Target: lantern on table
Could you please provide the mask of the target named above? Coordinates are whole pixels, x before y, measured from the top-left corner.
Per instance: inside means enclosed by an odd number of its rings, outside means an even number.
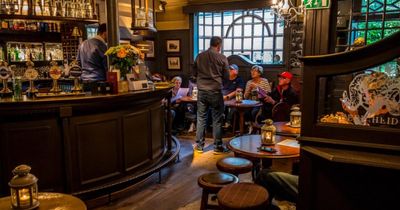
[[[11,194],[11,203],[12,209],[24,210],[37,208],[39,206],[38,195],[38,190],[37,183],[38,179],[32,174],[30,174],[31,167],[27,165],[18,165],[13,171],[14,176],[9,183]]]
[[[265,123],[261,128],[261,141],[262,145],[271,145],[275,144],[275,138],[276,128],[273,124],[273,121],[270,119],[269,119],[262,121]]]
[[[296,106],[294,106],[291,110],[293,111],[290,114],[290,126],[293,127],[297,128],[301,127],[301,115],[300,108]]]

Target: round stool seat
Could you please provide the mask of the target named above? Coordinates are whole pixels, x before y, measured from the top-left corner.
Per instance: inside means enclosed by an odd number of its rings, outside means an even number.
[[[243,158],[237,157],[227,157],[219,160],[218,160],[217,164],[217,168],[221,171],[234,174],[236,175],[250,172],[252,171],[253,165],[251,161]]]
[[[216,192],[220,190],[223,186],[234,183],[238,183],[239,179],[235,175],[227,173],[219,172],[212,172],[214,173],[209,173],[201,175],[198,179],[198,185],[204,189],[205,189],[211,192]]]
[[[251,183],[236,183],[222,188],[217,195],[219,206],[223,209],[229,209],[227,210],[236,209],[244,209],[249,210],[265,209],[267,208],[268,200],[269,195],[266,189],[261,186]]]

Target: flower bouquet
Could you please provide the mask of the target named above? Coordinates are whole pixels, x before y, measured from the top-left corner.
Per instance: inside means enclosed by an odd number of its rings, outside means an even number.
[[[132,45],[127,44],[125,45],[119,45],[114,47],[110,47],[105,53],[105,55],[109,56],[110,60],[110,64],[116,66],[114,67],[120,70],[121,77],[122,77],[126,79],[126,74],[130,73],[130,71],[131,67],[137,64],[141,55],[141,51]]]

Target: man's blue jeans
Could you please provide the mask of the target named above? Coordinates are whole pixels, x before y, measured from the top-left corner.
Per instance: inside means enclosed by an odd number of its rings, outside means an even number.
[[[198,94],[197,109],[197,125],[196,138],[196,142],[198,146],[204,147],[206,125],[208,109],[211,108],[214,143],[215,146],[217,147],[222,145],[222,127],[223,119],[224,105],[223,96],[221,91],[205,91],[199,90]]]

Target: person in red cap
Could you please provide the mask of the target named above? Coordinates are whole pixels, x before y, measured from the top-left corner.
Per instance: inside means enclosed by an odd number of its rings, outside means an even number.
[[[286,104],[290,107],[295,104],[299,104],[299,99],[298,95],[291,86],[291,83],[293,76],[291,73],[285,71],[278,75],[278,86],[275,87],[272,92],[265,97],[264,100],[265,103],[264,108],[263,118],[268,118],[272,117],[272,109],[276,104],[281,103]],[[289,120],[289,115],[288,113],[285,117],[286,120]]]

